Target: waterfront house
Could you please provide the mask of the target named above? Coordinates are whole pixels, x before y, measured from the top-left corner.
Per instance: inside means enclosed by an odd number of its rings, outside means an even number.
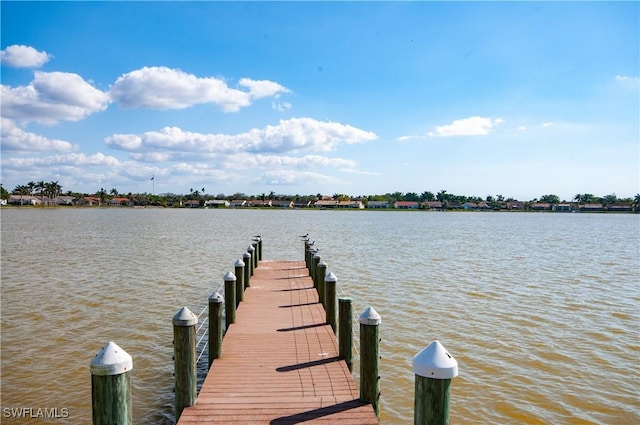
[[[506,203],[506,209],[511,210],[524,210],[524,202],[518,201],[510,201]]]
[[[443,208],[443,203],[440,201],[424,201],[422,205],[424,209],[437,210],[442,210]]]
[[[41,205],[41,200],[35,196],[29,195],[16,195],[14,194],[9,197],[8,204],[23,205]]]
[[[311,205],[311,201],[306,200],[299,200],[294,203],[294,207],[297,208],[309,208]]]
[[[100,205],[102,200],[98,197],[91,196],[87,196],[78,200],[77,204],[81,206],[89,206]]]
[[[585,204],[579,205],[579,211],[582,212],[600,212],[604,211],[604,207],[603,204],[597,203],[588,203],[590,204]]]
[[[232,200],[230,204],[231,207],[234,208],[239,207],[243,207],[247,205],[247,201],[245,200]]]
[[[394,208],[399,209],[418,209],[419,207],[419,203],[414,201],[396,201],[394,204]]]
[[[552,205],[549,203],[533,203],[531,206],[531,210],[534,211],[551,211],[552,209]]]
[[[185,206],[188,208],[196,208],[200,207],[200,201],[198,200],[188,200],[185,202]]]
[[[558,204],[553,206],[553,210],[556,212],[571,212],[572,210],[571,204],[564,203],[562,204]]]
[[[316,208],[336,208],[338,204],[338,200],[319,200],[314,204]]]
[[[607,206],[607,210],[611,212],[632,212],[634,207],[630,204],[611,204]]]
[[[257,208],[260,207],[270,207],[272,206],[272,202],[273,201],[269,200],[253,199],[255,200],[250,200],[245,206]]]
[[[376,209],[384,209],[389,208],[389,202],[387,201],[368,201],[367,206],[367,208]]]
[[[338,208],[359,209],[364,209],[364,205],[361,201],[357,200],[348,200],[346,201],[339,201],[337,206]]]
[[[209,208],[218,208],[223,207],[225,208],[230,206],[230,204],[228,200],[224,200],[212,199],[213,200],[208,200],[205,202],[205,206]]]
[[[271,205],[272,207],[281,208],[293,208],[293,201],[289,200],[274,200]]]
[[[113,206],[128,206],[132,205],[131,201],[129,198],[121,197],[115,197],[108,201],[108,205]]]

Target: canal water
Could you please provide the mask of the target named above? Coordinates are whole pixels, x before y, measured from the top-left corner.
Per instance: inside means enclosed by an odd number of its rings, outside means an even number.
[[[340,295],[351,296],[357,315],[370,305],[381,315],[381,424],[405,424],[413,422],[414,377],[410,366],[413,355],[434,340],[439,340],[458,361],[460,375],[452,381],[451,422],[469,424],[640,424],[640,216],[631,214],[457,213],[381,211],[79,209],[2,209],[1,214],[1,391],[2,423],[45,423],[86,424],[91,422],[90,361],[106,342],[114,341],[133,356],[132,386],[135,424],[169,424],[173,422],[172,316],[184,305],[199,314],[211,292],[223,284],[223,277],[259,232],[263,235],[264,259],[304,259],[300,235],[308,233],[339,282]],[[55,409],[64,419],[17,418],[12,409],[47,409]]]

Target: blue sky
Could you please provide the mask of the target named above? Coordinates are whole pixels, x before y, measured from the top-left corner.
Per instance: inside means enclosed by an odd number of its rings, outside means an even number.
[[[2,185],[9,190],[28,181],[58,181],[65,190],[94,193],[101,188],[122,192],[186,193],[204,188],[208,194],[346,194],[353,195],[437,191],[473,196],[501,195],[527,201],[551,193],[568,200],[578,193],[627,197],[640,192],[640,4],[636,2],[247,2],[1,2],[1,103]]]

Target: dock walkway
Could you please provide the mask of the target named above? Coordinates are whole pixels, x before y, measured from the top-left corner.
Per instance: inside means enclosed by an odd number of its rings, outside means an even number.
[[[221,357],[213,362],[197,399],[197,405],[183,409],[178,425],[209,424],[317,424],[366,425],[379,423],[372,406],[359,401],[359,393],[345,362],[338,357],[337,340],[330,326],[325,323],[325,312],[303,261],[261,261],[252,278],[237,311],[236,322],[230,326],[223,340]]]

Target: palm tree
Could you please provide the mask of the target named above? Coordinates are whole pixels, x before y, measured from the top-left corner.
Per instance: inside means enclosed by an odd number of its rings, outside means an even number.
[[[640,194],[636,194],[633,201],[634,211],[636,212],[640,212]]]
[[[27,185],[19,185],[14,188],[13,193],[16,194],[20,195],[20,204],[22,207],[23,203],[23,196],[26,195],[30,195],[31,193],[31,188]]]

